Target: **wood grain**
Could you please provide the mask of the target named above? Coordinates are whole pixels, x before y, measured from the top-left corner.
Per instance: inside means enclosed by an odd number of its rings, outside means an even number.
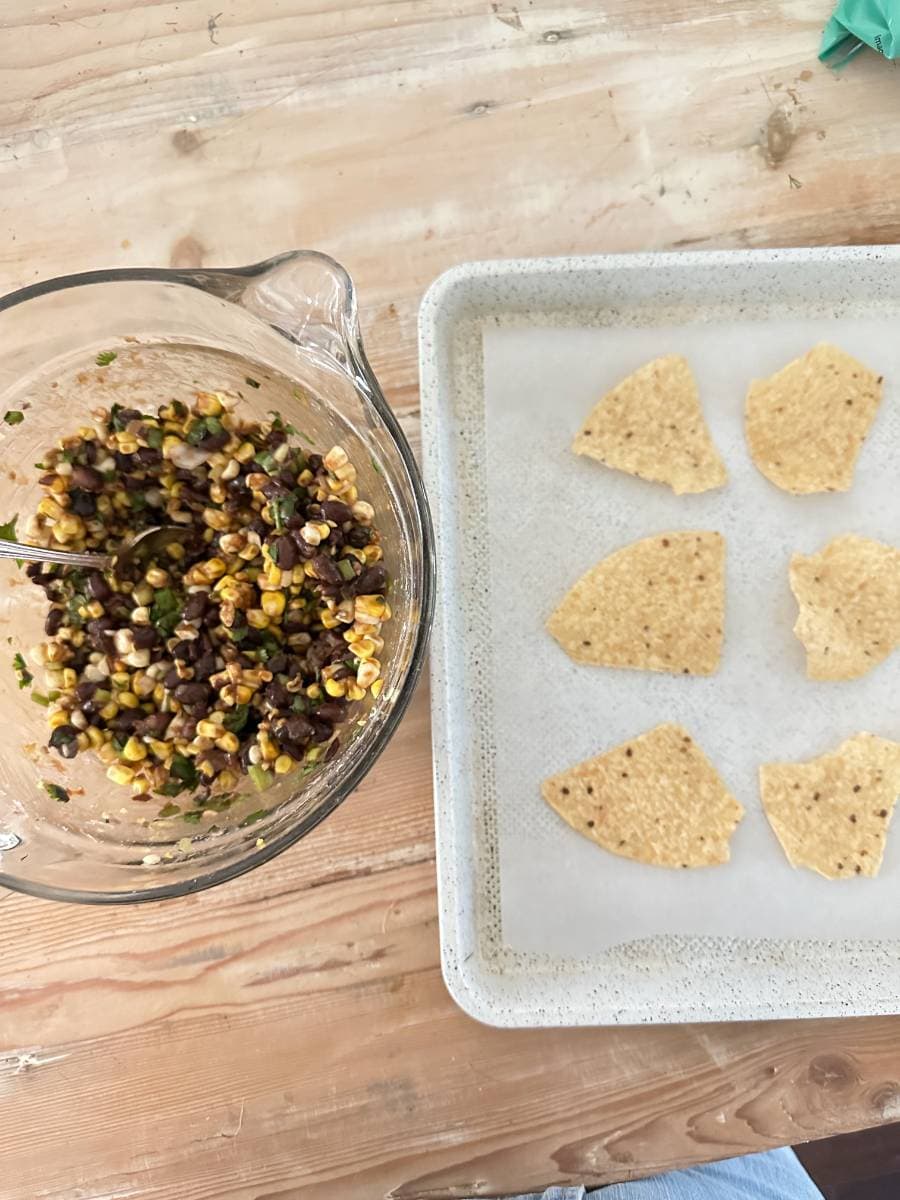
[[[900,190],[899,74],[872,54],[835,77],[814,61],[826,4],[811,1],[612,0],[609,4],[416,0],[246,0],[236,3],[33,2],[0,4],[0,289],[99,265],[241,263],[298,245],[330,251],[356,276],[371,359],[408,430],[417,435],[415,314],[423,288],[445,267],[470,258],[673,247],[893,241],[900,230],[894,198]],[[392,746],[357,794],[307,840],[254,875],[182,901],[117,912],[47,904],[6,893],[0,902],[0,1200],[321,1200],[491,1195],[563,1181],[605,1182],[900,1118],[900,1028],[895,1020],[523,1033],[491,1031],[463,1017],[445,994],[437,959],[427,693],[422,689]]]

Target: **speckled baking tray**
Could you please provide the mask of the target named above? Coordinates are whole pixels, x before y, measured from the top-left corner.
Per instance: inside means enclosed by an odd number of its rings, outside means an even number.
[[[890,660],[859,682],[814,685],[804,679],[802,650],[790,631],[796,611],[786,581],[791,550],[813,550],[838,533],[851,531],[900,542],[896,457],[900,436],[900,252],[893,247],[513,261],[461,266],[437,279],[422,303],[420,333],[425,470],[437,527],[441,591],[431,657],[442,962],[448,987],[463,1009],[485,1022],[508,1026],[586,1025],[856,1015],[900,1012],[900,827],[895,822],[880,878],[833,883],[788,866],[760,810],[754,772],[759,761],[812,757],[860,729],[899,738],[898,663]],[[542,630],[543,619],[570,582],[611,549],[663,528],[721,528],[729,544],[726,646],[721,672],[705,680],[593,669],[571,664]],[[747,811],[726,867],[670,873],[606,855],[559,821],[539,799],[539,779],[668,718],[691,728]],[[859,461],[856,484],[846,496],[795,498],[776,491],[754,470],[744,447],[740,415],[746,385],[823,339],[833,340],[886,375],[885,402]],[[697,374],[704,408],[731,475],[729,488],[697,497],[674,497],[665,489],[573,458],[567,449],[572,433],[596,396],[644,360],[668,352],[686,352]]]

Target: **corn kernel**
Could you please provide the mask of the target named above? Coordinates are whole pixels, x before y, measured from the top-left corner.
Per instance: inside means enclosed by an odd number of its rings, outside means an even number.
[[[175,542],[170,542],[166,547],[166,552],[169,558],[176,562],[181,561],[185,556],[186,552],[185,548],[181,543]]]
[[[218,725],[209,719],[203,719],[197,722],[196,731],[199,736],[215,739],[219,736],[220,731]]]
[[[243,684],[238,684],[235,688],[235,696],[237,704],[246,704],[250,702],[255,691],[247,685]]]
[[[240,463],[246,463],[255,458],[256,450],[252,443],[248,442],[243,442],[235,453],[234,458]]]
[[[280,617],[284,612],[286,604],[286,600],[283,592],[267,592],[262,594],[261,601],[262,608],[265,614],[270,617]]]
[[[221,772],[218,777],[218,786],[222,791],[226,791],[236,786],[238,781],[236,776],[233,772],[225,770]]]
[[[343,448],[339,446],[333,446],[324,457],[324,465],[328,470],[333,472],[337,469],[346,465],[349,461],[348,456]]]
[[[212,502],[216,504],[221,504],[225,501],[227,494],[224,486],[219,483],[212,483],[209,488],[209,496]]]
[[[99,714],[104,721],[108,721],[115,717],[119,711],[119,706],[116,702],[110,701],[100,709]]]
[[[326,693],[333,698],[345,696],[347,689],[347,685],[345,681],[330,678],[325,681],[324,686]]]
[[[377,698],[380,694],[383,688],[384,681],[383,678],[378,678],[371,686],[370,693],[373,698]]]
[[[335,629],[339,623],[337,616],[327,609],[320,609],[317,614],[319,620],[325,629]]]
[[[375,660],[361,662],[356,675],[356,681],[360,688],[367,689],[380,676],[380,664]]]
[[[54,730],[69,723],[69,715],[67,711],[62,709],[57,709],[50,713],[48,719],[48,723],[51,730]]]
[[[196,404],[196,410],[200,415],[218,417],[222,415],[223,411],[223,407],[219,396],[215,393],[200,392]]]
[[[159,589],[167,587],[170,581],[169,573],[163,569],[156,567],[151,567],[146,572],[144,577],[147,584],[155,589]]]
[[[57,520],[62,516],[64,511],[56,501],[48,497],[44,497],[38,504],[37,509],[38,514],[52,519]]]
[[[205,524],[213,530],[222,531],[227,530],[230,523],[230,518],[228,514],[218,509],[208,507],[203,510],[202,518]]]
[[[86,731],[90,744],[94,749],[98,749],[103,746],[105,741],[103,733],[97,726],[90,725]]]
[[[147,747],[135,737],[131,735],[126,742],[122,750],[122,756],[126,761],[133,762],[139,762],[147,757]]]
[[[201,565],[208,580],[217,580],[226,574],[227,568],[226,563],[219,557],[214,557],[209,559]]]
[[[152,698],[157,706],[161,706],[166,696],[166,690],[164,685],[162,682],[158,682],[154,687]]]
[[[372,638],[366,636],[358,638],[352,642],[353,650],[354,655],[359,659],[364,660],[371,659],[375,655],[376,649],[375,643]]]
[[[359,524],[368,525],[374,520],[375,513],[372,505],[364,501],[358,501],[352,505],[351,509],[353,517]]]
[[[288,774],[295,768],[296,764],[295,760],[290,756],[286,754],[281,754],[275,759],[274,766],[275,773],[281,775]]]
[[[268,627],[270,619],[266,612],[261,609],[249,609],[246,613],[247,624],[256,629],[264,629]]]
[[[229,753],[236,753],[240,747],[240,741],[234,732],[228,731],[217,738],[216,744],[218,748]]]
[[[358,701],[363,699],[365,695],[365,689],[360,686],[356,683],[352,681],[347,684],[346,693],[346,698],[351,701]]]
[[[64,668],[61,673],[61,683],[63,688],[69,690],[74,689],[78,682],[78,674],[73,668]]]
[[[367,564],[371,564],[381,560],[383,556],[382,548],[376,544],[370,544],[363,549],[363,556],[364,560]]]
[[[95,619],[103,616],[105,611],[103,605],[97,600],[91,602],[86,606],[88,616]]]
[[[134,777],[134,773],[133,769],[122,764],[114,764],[108,768],[106,773],[108,778],[113,782],[122,785],[126,785],[130,783]]]
[[[120,691],[117,696],[117,701],[121,707],[129,709],[137,709],[140,705],[140,701],[137,695],[131,691]]]
[[[319,760],[323,752],[321,747],[311,747],[305,754],[305,760],[309,763],[313,763]]]
[[[313,683],[306,688],[306,695],[312,699],[320,699],[322,695],[322,687],[317,683]]]
[[[85,524],[79,515],[65,512],[58,520],[52,531],[54,538],[60,541],[67,541],[85,537]]]

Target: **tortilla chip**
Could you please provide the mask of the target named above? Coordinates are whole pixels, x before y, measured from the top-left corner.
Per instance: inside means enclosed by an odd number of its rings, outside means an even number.
[[[852,878],[856,875],[876,876],[881,866],[889,824],[900,787],[900,744],[862,732],[842,743],[836,751],[803,763],[769,763],[760,767],[760,789],[765,813],[792,867],[804,866],[830,879]]]
[[[801,610],[793,630],[806,649],[808,677],[817,680],[841,680],[861,677],[891,654],[900,641],[900,551],[877,541],[853,535],[846,535],[832,540],[818,553],[808,556],[794,554],[790,564],[790,585]]]
[[[571,827],[613,853],[651,865],[682,868],[722,864],[730,859],[729,840],[745,812],[737,800],[729,793],[713,766],[681,726],[663,723],[635,739],[546,780],[542,785],[542,797]]]
[[[679,674],[708,675],[716,671],[720,660],[724,619],[724,539],[717,532],[691,531],[659,534],[624,547],[599,563],[574,584],[547,622],[547,629],[574,661],[594,665],[631,668]]]
[[[571,446],[574,453],[591,457],[608,466],[650,481],[668,484],[676,494],[699,493],[723,485],[727,478],[726,469],[713,443],[700,406],[696,383],[686,359],[675,354],[655,360],[638,369],[600,399],[588,416]]]
[[[758,469],[775,485],[796,495],[830,491],[846,491],[851,487],[857,457],[877,412],[882,392],[882,378],[833,345],[821,344],[774,375],[751,384],[746,399],[746,433],[751,455]]]

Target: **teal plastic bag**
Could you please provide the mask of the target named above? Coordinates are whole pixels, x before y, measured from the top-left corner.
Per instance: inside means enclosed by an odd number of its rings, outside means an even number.
[[[819,58],[830,66],[841,67],[866,45],[890,59],[900,57],[900,0],[841,0],[824,32]]]

